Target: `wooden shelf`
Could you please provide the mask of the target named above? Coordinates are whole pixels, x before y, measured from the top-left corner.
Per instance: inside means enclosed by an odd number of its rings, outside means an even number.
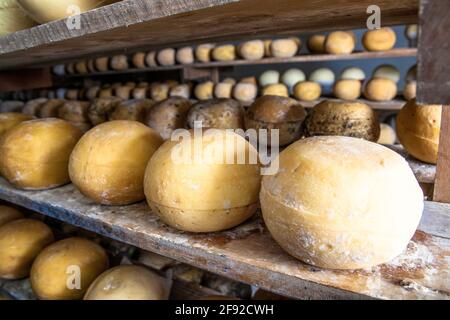
[[[238,60],[223,62],[217,61],[206,63],[196,63],[183,65],[163,66],[144,68],[131,68],[126,70],[90,73],[65,75],[63,76],[55,76],[62,78],[71,78],[88,77],[113,75],[139,73],[156,72],[160,72],[170,70],[179,70],[189,68],[215,68],[260,65],[283,64],[288,64],[306,62],[335,61],[342,60],[365,59],[388,58],[413,57],[417,56],[417,48],[398,48],[387,51],[379,52],[355,52],[351,54],[331,55],[333,54],[304,54],[289,58],[266,58],[258,60]]]
[[[372,107],[373,109],[383,111],[393,111],[400,110],[406,103],[406,101],[399,99],[395,99],[391,101],[382,102],[378,102],[372,101],[365,99],[358,99],[357,101],[364,103]],[[313,107],[322,101],[326,99],[327,100],[341,101],[342,103],[342,100],[330,97],[324,97],[319,100],[313,101],[300,101],[301,105],[306,108],[311,108]]]
[[[159,48],[165,46],[175,46],[196,42],[249,38],[258,35],[292,34],[298,32],[339,29],[366,28],[367,6],[375,4],[380,7],[383,15],[383,25],[416,23],[418,19],[419,0],[347,0],[327,1],[326,6],[322,0],[301,1],[293,0],[274,1],[270,0],[181,0],[177,1],[171,0],[148,1],[144,0],[127,0],[81,14],[81,29],[68,30],[65,20],[56,21],[11,34],[0,38],[0,69],[8,69],[61,62],[65,61],[133,50]]]
[[[410,243],[406,252],[389,263],[367,270],[337,271],[320,269],[303,263],[284,253],[267,232],[260,217],[256,216],[241,226],[225,232],[204,235],[179,232],[161,223],[158,217],[153,214],[145,203],[116,207],[97,205],[83,196],[71,185],[44,191],[19,191],[0,178],[0,198],[72,224],[147,250],[155,252],[218,274],[284,295],[296,298],[369,298],[392,299],[450,299],[450,267],[450,205],[426,202],[424,214],[419,229]]]

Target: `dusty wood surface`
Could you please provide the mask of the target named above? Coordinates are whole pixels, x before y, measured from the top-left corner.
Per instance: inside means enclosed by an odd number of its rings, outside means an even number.
[[[389,263],[366,270],[342,271],[324,270],[307,265],[287,255],[271,238],[258,215],[238,228],[215,234],[196,235],[180,232],[166,226],[153,214],[145,203],[119,207],[101,206],[84,197],[71,185],[45,191],[18,191],[0,178],[0,198],[70,223],[144,249],[155,252],[218,274],[287,296],[298,298],[326,298],[330,299],[349,298],[414,299],[450,299],[450,228],[441,230],[442,222],[449,226],[450,216],[450,206],[438,204],[439,219],[434,219],[436,203],[426,202],[425,212],[419,229],[410,243],[406,252]]]
[[[449,34],[450,26],[450,1],[421,0],[420,5],[420,29],[418,63],[418,93],[417,100],[422,103],[450,105],[450,38]],[[448,199],[450,199],[450,191]]]
[[[270,0],[127,0],[81,14],[81,29],[69,30],[66,25],[66,21],[56,21],[0,38],[0,68],[15,68],[22,66],[47,63],[119,52],[129,50],[150,49],[165,46],[182,45],[194,42],[255,37],[257,35],[292,34],[293,32],[365,27],[367,18],[366,10],[369,5],[378,5],[381,9],[384,25],[411,23],[417,22],[418,0],[336,0],[332,1],[316,0],[305,1],[291,0],[276,1]]]
[[[444,106],[442,109],[442,114],[440,135],[439,144],[438,157],[436,179],[434,193],[434,201],[450,203],[450,106]]]
[[[274,58],[274,57],[257,60],[238,60],[223,62],[215,62],[201,63],[199,62],[189,65],[162,66],[145,68],[131,68],[127,70],[119,71],[99,72],[84,74],[74,74],[63,76],[66,78],[72,78],[108,75],[135,73],[155,72],[160,71],[182,69],[187,71],[188,73],[190,69],[211,68],[215,67],[220,68],[237,66],[256,65],[284,64],[304,62],[329,61],[361,59],[387,58],[398,57],[415,57],[417,53],[417,48],[398,48],[382,52],[357,52],[350,54],[335,55],[327,54],[306,54],[300,55],[290,58]]]
[[[436,165],[434,165],[422,162],[414,158],[407,153],[401,145],[387,145],[385,146],[395,151],[401,155],[406,159],[408,163],[415,175],[418,181],[422,183],[434,183],[436,175]]]

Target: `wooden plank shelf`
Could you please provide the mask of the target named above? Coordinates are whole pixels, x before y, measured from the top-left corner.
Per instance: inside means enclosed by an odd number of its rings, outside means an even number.
[[[258,60],[238,60],[222,62],[220,61],[215,61],[207,63],[201,63],[199,62],[191,64],[168,66],[163,66],[144,68],[131,68],[126,70],[75,74],[70,74],[62,76],[55,76],[61,78],[69,78],[90,77],[125,74],[155,72],[161,72],[169,70],[178,70],[190,68],[215,68],[260,65],[283,64],[289,64],[305,62],[335,61],[342,60],[389,58],[414,57],[417,55],[417,48],[398,48],[387,51],[379,52],[367,52],[367,51],[336,55],[330,54],[304,54],[289,58],[277,58],[271,57]]]
[[[408,299],[450,299],[450,205],[426,202],[424,214],[419,228],[404,254],[386,264],[365,270],[342,271],[321,269],[303,263],[289,256],[272,240],[259,215],[240,226],[228,231],[212,234],[193,234],[177,231],[163,224],[144,202],[126,206],[105,206],[97,205],[79,193],[71,184],[56,189],[41,191],[23,191],[15,189],[4,180],[0,178],[0,198],[52,217],[138,247],[164,255],[185,263],[287,296],[302,299],[316,298],[327,299],[351,298]]]
[[[372,101],[365,99],[358,99],[357,101],[364,103],[372,107],[373,109],[381,111],[397,111],[401,109],[406,103],[406,101],[402,100],[399,98],[393,100],[384,102],[380,102]],[[329,100],[342,101],[342,100],[330,97],[324,97],[320,99],[313,101],[300,101],[301,105],[307,109],[312,108],[319,103],[324,100]]]
[[[55,21],[26,30],[20,31],[0,38],[0,69],[9,69],[56,63],[65,61],[121,52],[160,48],[166,46],[174,46],[201,42],[248,38],[260,35],[292,34],[297,32],[357,28],[365,28],[368,16],[366,12],[368,5],[378,5],[381,9],[384,25],[416,23],[418,19],[419,0],[344,0],[328,1],[325,5],[323,0],[300,1],[294,0],[275,1],[271,0],[162,0],[155,1],[143,0],[127,0],[84,13],[80,15],[81,28],[70,30],[64,20]]]

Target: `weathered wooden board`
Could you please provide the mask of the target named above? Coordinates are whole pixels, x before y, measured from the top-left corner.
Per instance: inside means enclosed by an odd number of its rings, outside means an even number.
[[[258,215],[246,223],[229,231],[202,235],[179,232],[165,225],[153,214],[145,203],[116,207],[97,205],[83,196],[71,185],[44,191],[20,191],[13,188],[4,180],[0,178],[0,198],[70,223],[147,250],[152,251],[207,270],[290,297],[331,299],[348,298],[415,299],[450,299],[450,227],[442,229],[442,225],[450,226],[450,205],[439,205],[440,218],[435,220],[435,204],[427,202],[421,225],[410,243],[406,252],[389,263],[366,270],[342,271],[320,269],[303,263],[287,255],[272,239]]]
[[[153,72],[171,70],[181,69],[189,71],[189,69],[210,68],[218,68],[240,66],[280,64],[286,64],[306,62],[331,61],[345,60],[362,59],[388,58],[403,57],[413,57],[417,55],[417,48],[398,48],[387,51],[379,52],[356,52],[349,54],[334,55],[330,54],[304,54],[289,58],[274,58],[274,57],[257,60],[241,60],[227,61],[223,62],[219,61],[204,63],[199,62],[187,65],[162,66],[136,69],[138,68],[131,68],[127,70],[89,73],[87,74],[77,74],[65,75],[66,78],[83,77],[121,74]]]
[[[336,0],[332,1],[318,0],[303,1],[293,0],[274,1],[269,0],[127,0],[81,14],[81,29],[69,30],[64,20],[52,22],[27,30],[17,32],[0,38],[0,68],[13,68],[61,61],[133,50],[157,48],[163,46],[181,45],[194,42],[255,37],[257,35],[291,34],[295,32],[349,28],[365,28],[368,15],[366,11],[369,5],[378,5],[381,9],[383,26],[417,22],[418,0]]]
[[[422,103],[450,105],[450,38],[449,34],[450,26],[450,1],[421,0],[420,5],[420,32],[419,43],[418,66],[418,93],[417,100]]]
[[[437,167],[436,181],[435,185],[434,196],[434,201],[450,203],[450,105],[448,106],[444,106],[442,110],[442,118],[441,123],[439,145]]]
[[[22,70],[6,71],[0,72],[0,92],[15,91],[26,90],[40,88],[48,88],[53,86],[52,75],[49,68],[41,68],[39,69],[28,69]]]

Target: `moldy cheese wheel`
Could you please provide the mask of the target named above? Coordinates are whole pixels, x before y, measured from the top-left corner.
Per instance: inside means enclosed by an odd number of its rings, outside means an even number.
[[[260,185],[260,170],[257,159],[257,150],[238,134],[226,130],[216,129],[209,129],[197,134],[192,129],[178,141],[166,141],[154,155],[147,166],[144,185],[147,201],[153,211],[167,224],[177,229],[192,232],[212,232],[224,230],[237,226],[252,216],[256,212]],[[242,154],[246,159],[241,158]]]
[[[201,101],[194,105],[189,111],[187,119],[187,123],[190,128],[194,128],[195,122],[200,121],[203,128],[232,129],[239,129],[244,127],[244,111],[239,102],[232,99],[211,99],[213,100]]]
[[[298,141],[287,148],[279,155],[279,170],[277,174],[263,177],[260,197],[262,212],[265,223],[276,242],[291,255],[309,264],[323,268],[340,269],[351,269],[368,268],[389,261],[403,252],[414,234],[421,218],[423,207],[423,195],[415,176],[404,158],[395,152],[381,145],[363,140],[349,137],[328,136],[303,139]]]
[[[109,205],[124,205],[139,201],[144,199],[143,180],[145,168],[149,159],[162,142],[160,136],[152,129],[136,121],[119,120],[103,123],[93,128],[82,137],[71,154],[69,165],[69,172],[72,182],[83,194],[99,203]]]

